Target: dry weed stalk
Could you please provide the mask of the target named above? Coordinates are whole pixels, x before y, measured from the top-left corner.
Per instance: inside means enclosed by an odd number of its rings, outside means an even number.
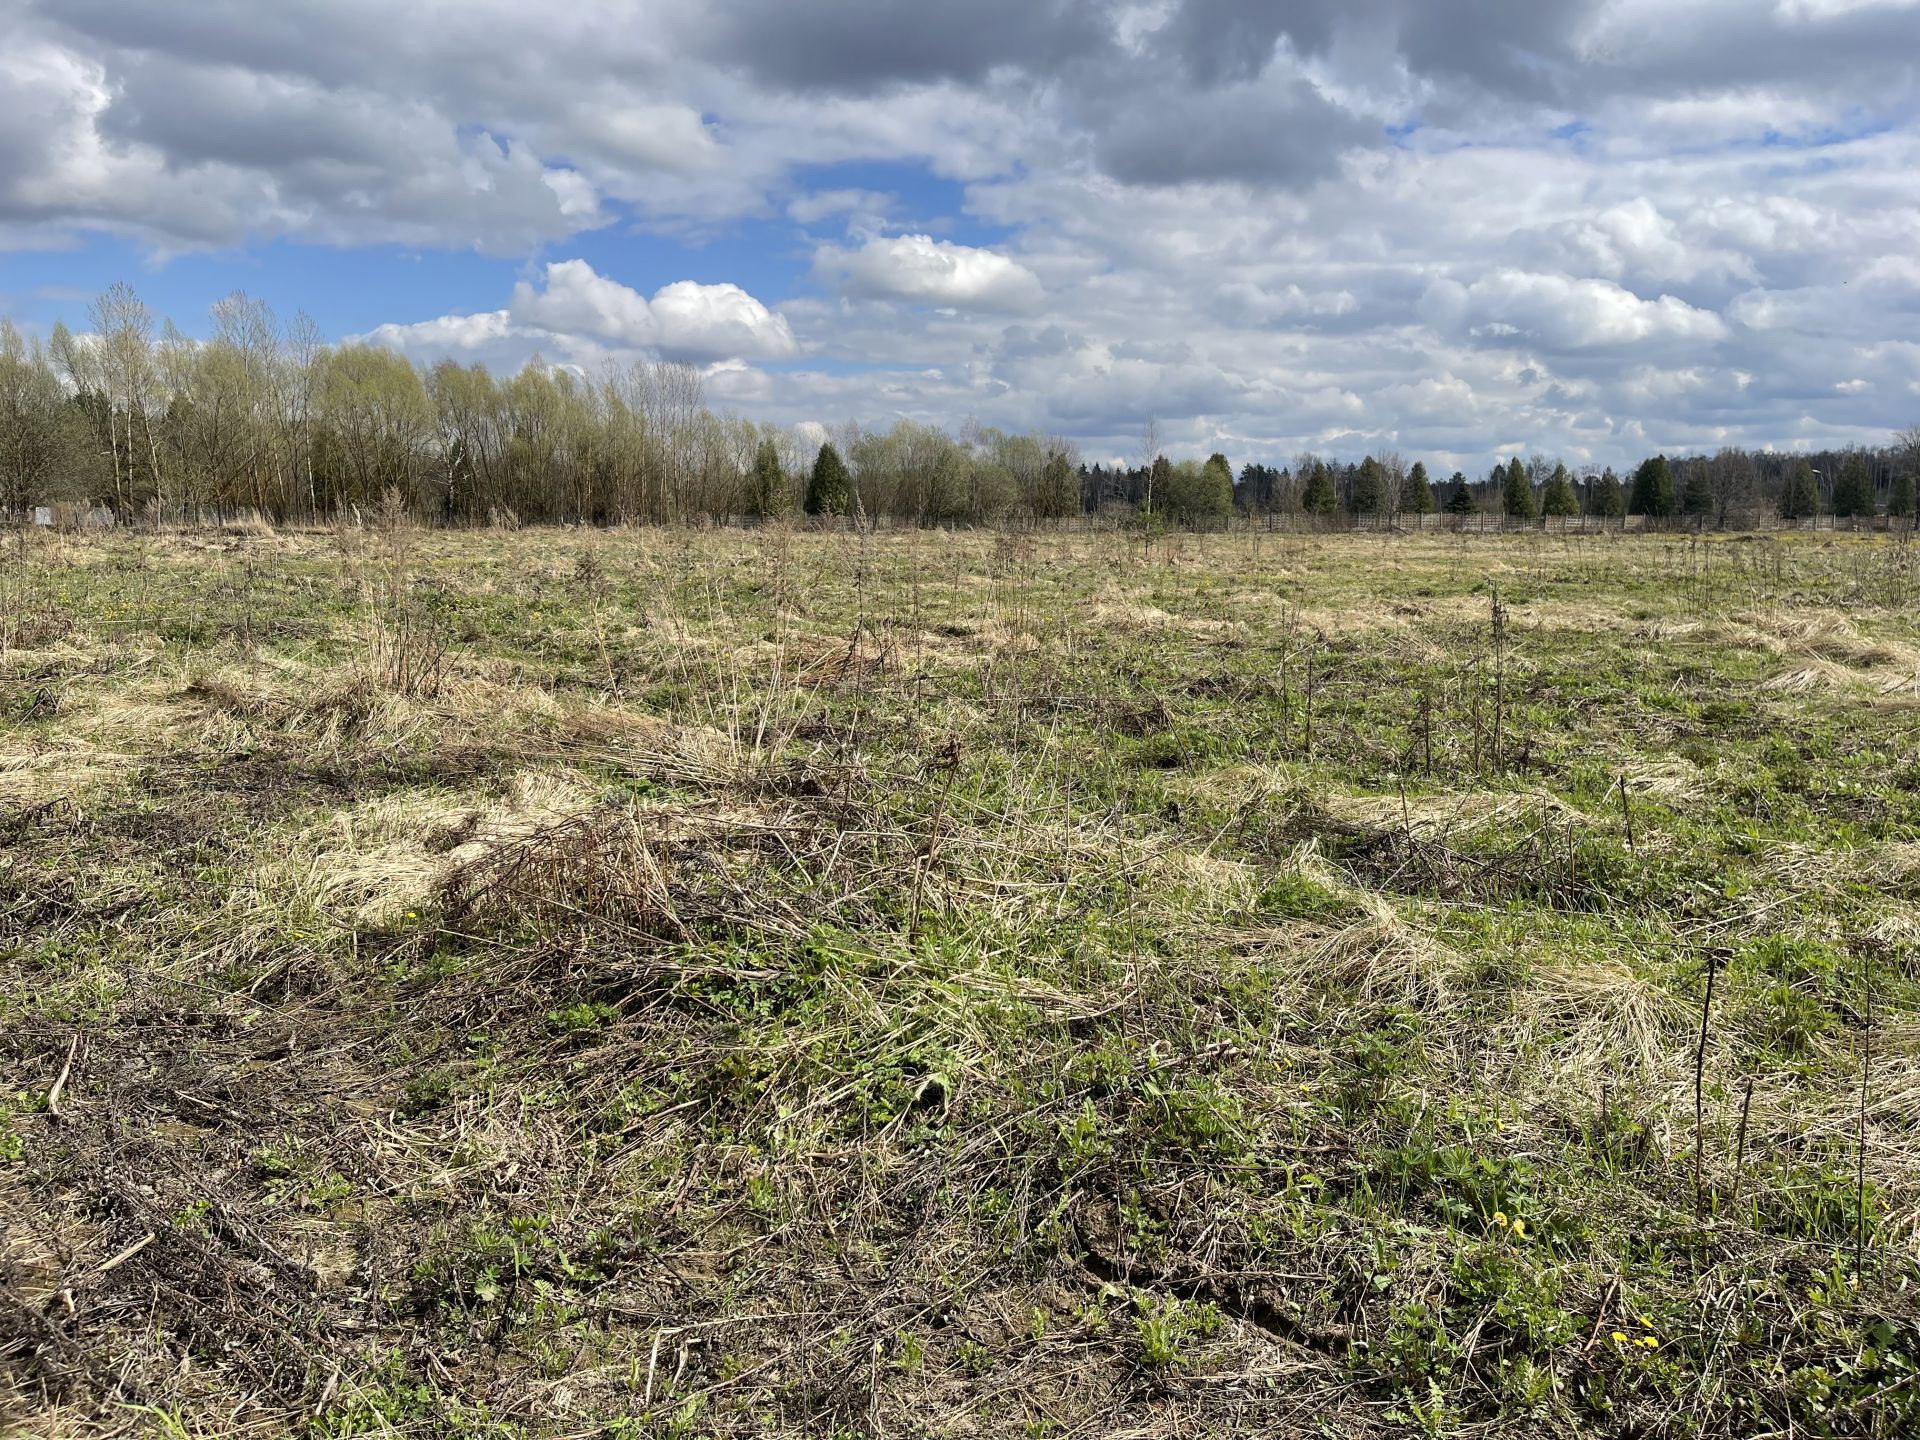
[[[398,489],[387,489],[378,517],[380,573],[371,595],[367,665],[372,679],[382,688],[411,699],[430,700],[438,698],[453,661],[440,628],[412,594],[412,558],[419,539],[419,532]]]
[[[1494,671],[1494,693],[1492,723],[1492,766],[1496,772],[1504,769],[1504,737],[1506,649],[1508,613],[1501,601],[1497,584],[1490,584],[1490,640]]]
[[[1706,971],[1700,1018],[1700,1029],[1695,1051],[1693,1077],[1694,1116],[1693,1175],[1694,1205],[1696,1218],[1705,1218],[1705,1194],[1703,1172],[1705,1141],[1704,1110],[1704,1076],[1716,975],[1719,969],[1720,953],[1710,948],[1705,955]]]

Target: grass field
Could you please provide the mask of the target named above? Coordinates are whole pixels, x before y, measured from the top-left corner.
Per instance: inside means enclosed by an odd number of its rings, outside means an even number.
[[[9,538],[0,570],[0,1401],[24,1435],[307,1436],[1907,1435],[1920,1425],[1920,563],[1896,537],[1345,537],[617,532],[428,533],[396,524],[363,530]]]

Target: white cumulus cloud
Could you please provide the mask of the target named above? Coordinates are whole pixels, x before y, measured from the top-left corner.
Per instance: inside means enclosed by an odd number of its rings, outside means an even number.
[[[815,271],[850,294],[875,298],[897,298],[937,305],[990,310],[1018,311],[1035,308],[1045,298],[1040,279],[1021,263],[995,252],[917,234],[874,238],[854,250],[826,245],[816,254]]]
[[[655,329],[654,346],[668,353],[685,356],[722,356],[734,358],[775,359],[793,355],[798,347],[786,320],[734,284],[707,285],[680,280],[659,289],[650,301]]]
[[[1570,351],[1630,345],[1661,340],[1716,340],[1728,333],[1720,316],[1667,294],[1648,300],[1609,280],[1499,269],[1466,285],[1442,280],[1429,289],[1422,306],[1425,317],[1442,329],[1465,327],[1468,334],[1522,340],[1552,351]]]
[[[634,347],[654,349],[678,358],[712,359],[727,358],[774,359],[792,355],[798,347],[786,320],[737,285],[679,281],[660,288],[650,299],[631,287],[597,273],[587,261],[577,259],[550,263],[546,268],[544,290],[524,281],[516,286],[508,310],[515,324],[560,335],[583,335]]]
[[[506,309],[469,315],[444,316],[416,323],[380,325],[364,338],[425,359],[450,353],[510,364],[536,351],[566,358],[594,358],[608,353],[649,352],[673,359],[702,362],[781,359],[794,355],[799,348],[786,319],[736,285],[677,281],[662,287],[651,297],[597,272],[586,260],[574,259],[547,264],[542,287],[525,280],[516,285]]]

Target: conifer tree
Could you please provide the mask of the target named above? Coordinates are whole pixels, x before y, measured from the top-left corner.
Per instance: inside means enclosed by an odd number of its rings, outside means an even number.
[[[1651,518],[1664,518],[1673,515],[1679,506],[1670,464],[1664,455],[1658,455],[1643,462],[1636,470],[1629,508],[1630,513]]]
[[[1502,505],[1504,515],[1513,518],[1534,518],[1538,513],[1531,483],[1523,464],[1516,455],[1505,468],[1502,479]]]
[[[1553,472],[1545,488],[1542,499],[1542,511],[1545,515],[1559,517],[1572,517],[1580,514],[1580,504],[1569,473],[1564,464],[1558,464]]]
[[[774,440],[764,439],[757,447],[753,469],[750,479],[750,513],[763,517],[773,517],[786,513],[791,504],[791,494]]]
[[[1622,518],[1626,513],[1625,492],[1620,480],[1609,466],[1593,484],[1590,506],[1593,514],[1607,518]]]
[[[1893,479],[1889,493],[1887,512],[1890,518],[1913,518],[1916,507],[1916,482],[1914,472],[1910,469],[1902,469]]]
[[[1384,485],[1382,467],[1374,457],[1368,456],[1363,461],[1355,474],[1351,497],[1351,508],[1356,515],[1369,515],[1378,513],[1382,507]]]
[[[1865,459],[1857,453],[1848,456],[1834,482],[1832,510],[1835,517],[1871,516],[1875,510],[1872,480]]]
[[[851,492],[850,478],[844,464],[831,442],[823,445],[814,463],[805,499],[805,510],[810,515],[845,515],[850,508]]]
[[[1421,516],[1435,512],[1436,502],[1426,468],[1423,462],[1416,461],[1410,470],[1401,501],[1401,508],[1409,513]]]
[[[1448,514],[1463,515],[1471,513],[1477,508],[1470,483],[1462,472],[1455,471],[1451,480],[1451,492],[1445,507]]]
[[[1688,473],[1681,499],[1681,508],[1684,515],[1697,518],[1704,525],[1704,518],[1712,513],[1714,508],[1714,497],[1710,477],[1704,464],[1696,462],[1688,466]]]
[[[1779,513],[1783,519],[1796,521],[1819,515],[1820,504],[1816,477],[1809,463],[1801,461],[1789,473],[1782,490],[1779,505]]]
[[[1331,514],[1339,508],[1339,500],[1333,485],[1330,469],[1324,462],[1315,462],[1313,466],[1302,495],[1302,508],[1310,514],[1323,515]]]

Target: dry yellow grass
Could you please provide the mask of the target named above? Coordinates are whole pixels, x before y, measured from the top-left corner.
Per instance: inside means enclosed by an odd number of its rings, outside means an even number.
[[[1919,579],[1869,537],[1791,537],[1760,561],[1718,538],[747,532],[274,530],[30,539],[1,583],[33,598],[34,638],[0,647],[0,1379],[28,1433],[102,1436],[150,1422],[202,1435],[1290,1434],[1309,1415],[1346,1440],[1428,1427],[1449,1434],[1661,1434],[1809,1433],[1838,1414],[1920,1420],[1876,1355],[1919,1356],[1920,824],[1915,718],[1895,701],[1920,658]],[[1660,1333],[1657,1361],[1606,1341],[1624,1323]],[[1496,656],[1488,582],[1509,608]],[[1704,966],[1718,983],[1701,1043]]]

